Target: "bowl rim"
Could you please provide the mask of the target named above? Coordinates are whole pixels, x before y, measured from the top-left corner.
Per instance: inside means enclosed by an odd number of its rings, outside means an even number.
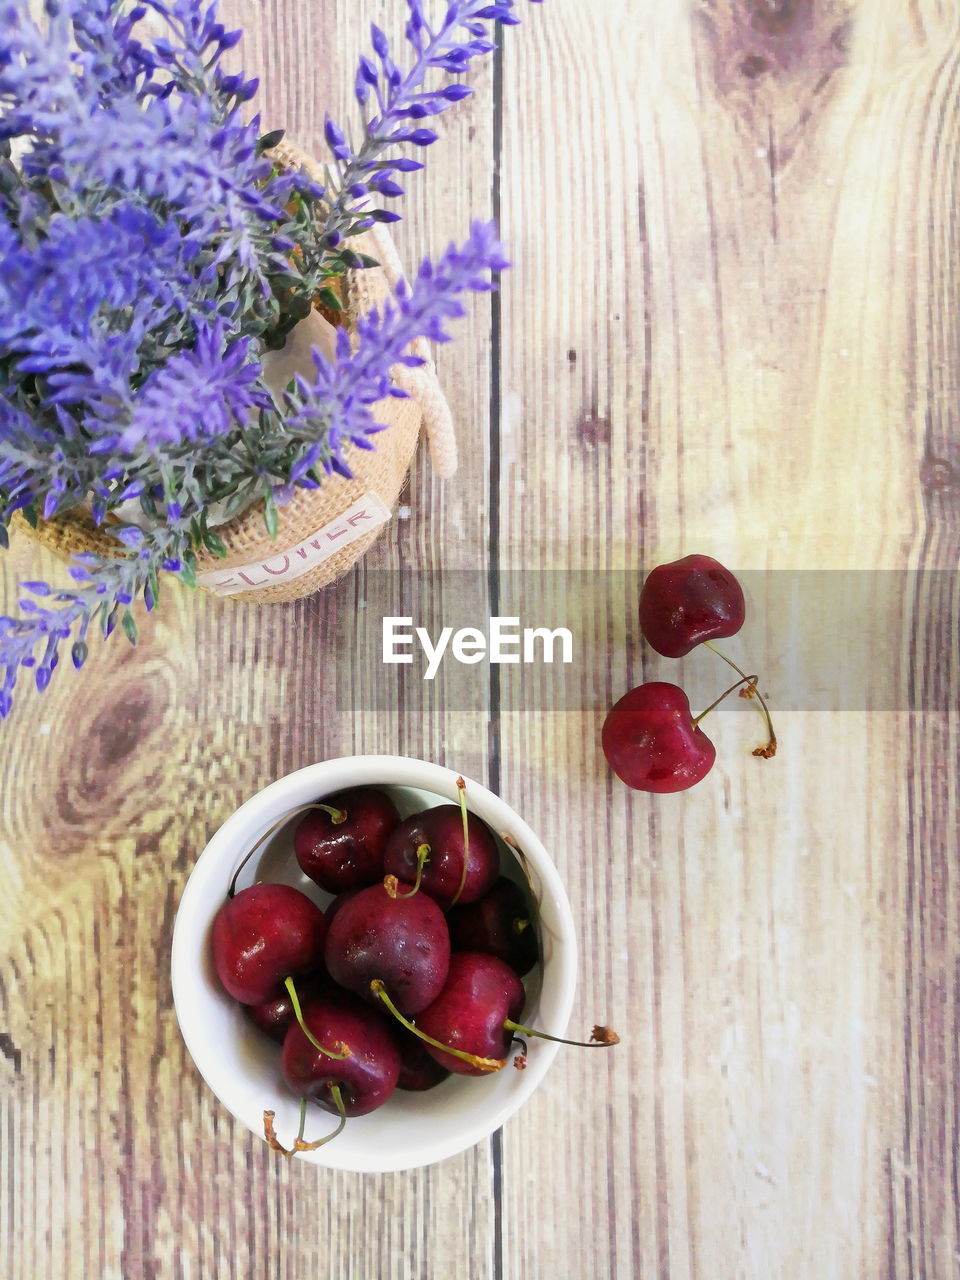
[[[209,890],[215,883],[222,890],[230,875],[224,864],[236,865],[240,851],[251,847],[285,811],[292,812],[308,793],[312,796],[350,786],[408,787],[436,794],[440,802],[457,802],[457,778],[464,777],[467,806],[499,833],[509,832],[541,880],[544,897],[550,897],[562,945],[556,948],[549,962],[551,985],[554,990],[549,1028],[553,1035],[564,1035],[574,1005],[578,948],[572,912],[560,874],[540,839],[514,809],[495,792],[455,770],[413,757],[385,755],[351,755],[331,758],[302,767],[268,784],[241,804],[210,837],[191,870],[180,897],[172,937],[170,967],[175,1014],[186,1049],[206,1086],[238,1121],[262,1139],[262,1109],[254,1119],[232,1095],[219,1051],[208,1036],[191,994],[195,990],[199,947],[197,929],[206,940],[215,910]],[[456,1155],[492,1135],[521,1107],[542,1081],[560,1046],[540,1039],[525,1071],[517,1074],[508,1096],[491,1109],[491,1116],[447,1130],[445,1134],[391,1156],[373,1144],[369,1154],[332,1143],[313,1152],[299,1153],[302,1160],[325,1167],[360,1172],[395,1172],[425,1166]],[[348,783],[327,784],[324,779],[332,773],[351,775]]]

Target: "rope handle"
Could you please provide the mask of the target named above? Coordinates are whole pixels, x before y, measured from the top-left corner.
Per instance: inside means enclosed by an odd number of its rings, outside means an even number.
[[[426,362],[416,369],[399,366],[391,373],[397,385],[420,403],[433,468],[438,476],[445,479],[454,476],[458,466],[458,449],[452,412],[440,385],[429,344],[425,338],[419,338],[412,346],[412,352]],[[405,277],[401,261],[392,237],[382,224],[373,224],[368,233],[375,243],[377,256],[392,291]]]

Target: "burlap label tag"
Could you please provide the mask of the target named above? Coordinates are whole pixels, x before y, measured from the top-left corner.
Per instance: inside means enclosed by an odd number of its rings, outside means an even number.
[[[340,549],[351,544],[389,520],[392,512],[377,493],[371,491],[364,495],[327,525],[289,549],[258,562],[211,571],[198,576],[198,584],[216,595],[228,596],[260,590],[296,580],[332,556]]]

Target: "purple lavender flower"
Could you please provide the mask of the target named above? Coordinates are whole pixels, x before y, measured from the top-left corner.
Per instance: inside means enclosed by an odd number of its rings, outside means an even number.
[[[134,455],[141,449],[156,452],[167,444],[204,444],[244,426],[253,410],[273,406],[269,394],[255,386],[262,373],[260,365],[249,360],[250,339],[244,338],[228,344],[224,321],[202,328],[192,349],[173,354],[162,367],[152,371],[129,404],[110,406],[109,416],[91,425],[105,430],[91,445],[92,452]]]
[[[120,629],[135,643],[134,601],[156,607],[163,571],[193,584],[198,551],[224,555],[224,545],[207,521],[212,506],[230,515],[260,500],[269,531],[297,487],[316,488],[326,472],[348,475],[347,448],[373,448],[378,400],[405,394],[391,381],[391,369],[420,362],[408,352],[415,338],[448,341],[447,323],[463,314],[462,294],[491,287],[489,274],[507,266],[493,226],[476,223],[466,244],[422,265],[411,288],[358,324],[356,350],[342,333],[335,363],[316,355],[314,376],[275,398],[264,381],[262,360],[310,310],[332,275],[374,264],[351,248],[354,233],[398,215],[377,206],[404,194],[399,177],[423,167],[401,148],[429,146],[437,136],[426,123],[471,92],[458,78],[475,58],[493,50],[487,24],[517,22],[515,1],[452,0],[442,21],[430,23],[423,0],[407,0],[413,66],[402,72],[382,31],[372,27],[373,57],[361,56],[356,84],[365,133],[357,152],[333,120],[325,127],[336,179],[330,197],[303,174],[277,171],[267,154],[281,134],[261,135],[259,118],[245,116],[257,82],[223,69],[219,59],[240,37],[218,22],[216,0],[46,0],[44,29],[31,17],[29,0],[0,0],[0,546],[14,511],[32,520],[53,518],[82,503],[116,542],[115,554],[76,556],[65,590],[28,582],[18,616],[0,618],[0,718],[9,712],[19,672],[29,671],[38,689],[46,689],[67,641],[74,667],[84,665],[91,629],[105,637]],[[140,508],[135,524],[107,522],[128,502]],[[433,71],[446,82],[425,89]]]
[[[72,664],[79,670],[88,654],[87,637],[90,628],[97,625],[105,638],[115,629],[118,621],[131,643],[136,643],[137,628],[129,607],[135,599],[144,596],[149,609],[155,606],[158,591],[155,565],[134,552],[114,558],[82,557],[94,567],[92,572],[78,565],[71,573],[81,586],[52,593],[45,583],[21,583],[23,588],[42,598],[50,597],[52,608],[28,598],[20,601],[21,618],[0,617],[0,719],[9,715],[19,670],[30,669],[39,692],[45,690],[59,661],[59,647],[75,631],[77,636],[71,647]],[[167,551],[185,546],[184,536],[169,531],[161,536]]]
[[[362,116],[364,132],[359,150],[353,151],[342,128],[328,118],[324,135],[339,172],[336,196],[327,219],[327,234],[334,234],[364,211],[356,205],[378,196],[393,199],[405,193],[393,175],[423,168],[420,162],[396,154],[402,143],[425,149],[438,139],[436,132],[415,122],[439,115],[473,92],[459,80],[427,90],[422,88],[430,73],[437,70],[458,76],[467,71],[474,59],[492,52],[497,45],[489,38],[486,23],[519,24],[515,0],[453,0],[446,4],[443,20],[433,24],[428,20],[424,0],[406,0],[410,11],[405,35],[415,57],[406,73],[393,60],[387,35],[375,24],[370,27],[374,58],[360,55],[354,91]],[[398,220],[398,214],[372,207],[365,215],[379,222]]]
[[[51,7],[48,30],[42,33],[29,14],[26,0],[6,0],[0,41],[0,141],[19,137],[31,142],[21,164],[27,183],[52,177],[76,196],[102,188],[137,192],[141,201],[161,203],[198,242],[219,244],[215,265],[227,264],[229,275],[239,278],[240,269],[261,273],[263,230],[283,218],[284,201],[298,181],[296,175],[274,176],[258,145],[260,121],[242,122],[239,107],[256,92],[256,82],[222,75],[216,63],[239,36],[216,23],[216,4],[203,8],[193,0],[149,0],[149,7],[166,22],[169,36],[144,45],[134,34],[146,7],[127,12],[112,0],[68,0]]]
[[[315,377],[312,383],[298,376],[294,393],[288,395],[287,428],[310,437],[325,425],[326,448],[319,457],[326,470],[348,477],[352,475],[342,455],[346,445],[373,449],[369,437],[384,429],[375,419],[371,406],[398,392],[391,380],[391,370],[398,365],[417,367],[424,362],[408,351],[412,343],[423,336],[442,343],[450,340],[445,325],[466,313],[459,296],[466,291],[488,291],[494,287],[487,273],[501,271],[509,267],[494,224],[477,221],[462,248],[451,245],[435,266],[428,258],[422,263],[412,287],[398,286],[395,301],[362,317],[357,326],[358,345],[355,353],[344,330],[338,336],[337,362],[331,364],[318,352],[314,353]]]

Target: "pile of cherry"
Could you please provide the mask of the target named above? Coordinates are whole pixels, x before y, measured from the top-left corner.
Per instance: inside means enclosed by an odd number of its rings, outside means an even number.
[[[740,678],[699,715],[693,717],[686,693],[676,684],[660,681],[645,682],[628,693],[608,713],[602,731],[602,746],[610,767],[630,788],[662,794],[686,790],[702,780],[715,764],[715,746],[699,726],[705,716],[736,690],[745,698],[756,698],[766,720],[768,742],[754,750],[753,755],[771,759],[778,745],[767,706],[757,686],[758,676],[747,674],[711,642],[735,635],[744,624],[746,612],[743,589],[734,575],[715,560],[704,555],[692,555],[654,569],[643,584],[639,605],[640,626],[645,639],[662,657],[681,658],[702,643],[724,660]]]
[[[300,1099],[300,1132],[289,1150],[277,1140],[271,1111],[264,1112],[264,1135],[272,1147],[286,1155],[323,1146],[341,1131],[347,1117],[366,1115],[383,1105],[396,1090],[428,1091],[453,1073],[477,1077],[503,1069],[515,1040],[520,1047],[513,1064],[522,1069],[526,1060],[525,1036],[553,1037],[519,1024],[527,996],[521,978],[539,962],[538,929],[522,889],[502,875],[495,836],[466,806],[464,781],[458,780],[459,805],[438,805],[403,819],[389,794],[372,786],[348,789],[306,808],[293,837],[300,869],[333,899],[324,912],[301,891],[282,883],[260,883],[236,892],[237,873],[212,929],[213,960],[221,983],[261,1031],[282,1045],[279,1068],[286,1083]],[[313,1142],[303,1139],[308,1098],[340,1118],[335,1132]],[[589,1042],[563,1041],[591,1046],[617,1043],[614,1033],[597,1026]]]

